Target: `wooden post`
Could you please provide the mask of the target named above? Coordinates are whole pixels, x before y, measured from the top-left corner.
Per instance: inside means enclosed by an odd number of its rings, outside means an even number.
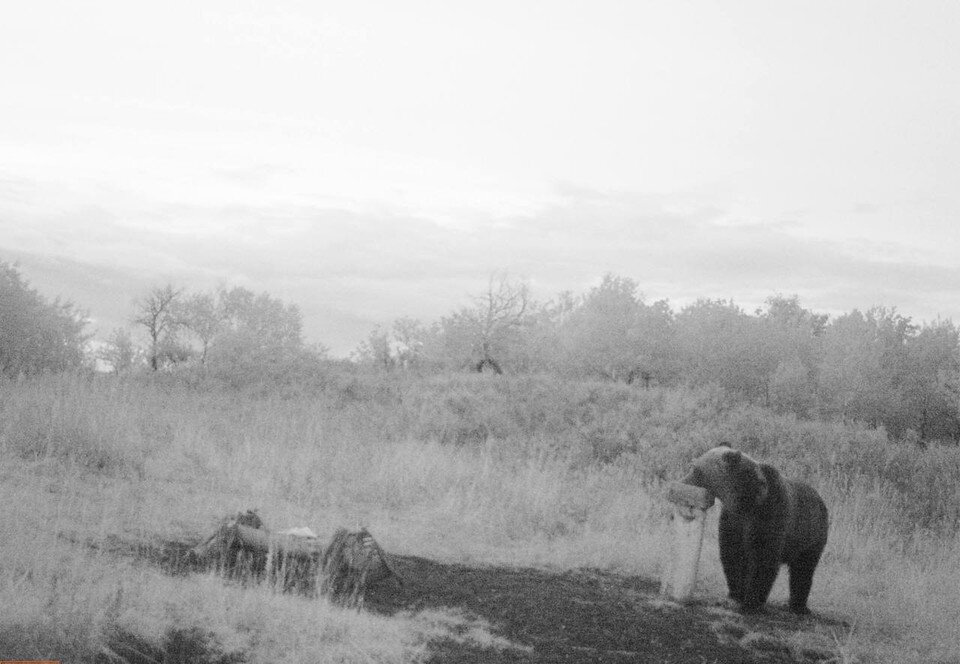
[[[666,498],[672,503],[671,520],[672,526],[663,566],[661,593],[681,602],[689,599],[694,589],[702,543],[706,510],[713,505],[715,498],[707,489],[673,481],[668,487]]]

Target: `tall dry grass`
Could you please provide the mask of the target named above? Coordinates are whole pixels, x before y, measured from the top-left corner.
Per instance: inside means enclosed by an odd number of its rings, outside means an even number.
[[[211,632],[224,656],[240,651],[256,662],[297,655],[304,661],[418,661],[429,639],[462,632],[463,616],[428,614],[384,618],[342,611],[325,603],[224,586],[217,578],[179,579],[105,552],[118,541],[129,543],[199,538],[224,514],[256,506],[271,526],[308,525],[325,537],[341,526],[367,525],[387,550],[460,561],[575,568],[588,565],[656,577],[665,534],[658,481],[675,477],[690,458],[724,438],[818,485],[830,507],[833,520],[830,543],[814,584],[814,609],[850,621],[852,629],[838,636],[843,648],[875,661],[954,661],[960,657],[960,542],[949,521],[957,512],[956,481],[949,487],[912,486],[938,480],[924,455],[890,447],[881,433],[851,426],[798,421],[730,403],[717,391],[641,390],[606,384],[564,383],[548,378],[490,379],[470,376],[406,381],[337,376],[320,390],[252,395],[186,387],[177,381],[60,376],[2,384],[0,395],[0,493],[9,516],[0,525],[0,602],[18,610],[0,615],[0,645],[16,649],[0,656],[60,656],[73,661],[88,661],[118,628],[159,648],[174,635],[199,626]],[[712,528],[706,542],[701,594],[725,594]],[[949,485],[957,457],[950,449],[933,452]],[[779,580],[771,601],[786,601],[785,581]]]

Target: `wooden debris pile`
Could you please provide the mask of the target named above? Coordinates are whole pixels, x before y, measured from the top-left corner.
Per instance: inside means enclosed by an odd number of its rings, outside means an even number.
[[[296,528],[278,532],[270,532],[255,510],[223,519],[213,535],[190,551],[190,556],[196,561],[215,567],[220,574],[244,583],[266,581],[285,592],[295,592],[309,596],[324,595],[343,605],[361,607],[367,588],[392,577],[402,589],[402,579],[391,564],[386,554],[365,527],[355,532],[338,529],[328,545],[324,546],[317,536],[307,528]]]

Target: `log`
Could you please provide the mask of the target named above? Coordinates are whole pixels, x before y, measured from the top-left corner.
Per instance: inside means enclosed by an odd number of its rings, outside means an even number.
[[[704,529],[706,510],[714,504],[715,498],[710,492],[702,488],[673,481],[668,487],[666,497],[673,507],[670,514],[671,530],[665,553],[661,589],[661,593],[681,602],[687,601],[692,595],[695,585]]]
[[[265,552],[274,552],[278,556],[291,556],[301,558],[318,558],[323,554],[325,547],[316,539],[276,533],[237,524],[235,527],[238,540],[242,545],[255,550]]]
[[[293,591],[310,596],[317,594],[320,577],[320,560],[325,549],[318,539],[311,537],[302,537],[284,533],[278,533],[234,523],[232,530],[233,540],[239,548],[252,554],[257,562],[262,561],[262,567],[255,567],[265,573],[268,582],[285,591]]]
[[[191,550],[190,555],[195,562],[208,564],[215,563],[219,573],[242,582],[268,580],[286,591],[295,590],[310,595],[316,593],[319,565],[324,548],[320,541],[314,537],[297,536],[287,532],[277,533],[269,531],[255,512],[248,512],[224,519],[210,538]]]

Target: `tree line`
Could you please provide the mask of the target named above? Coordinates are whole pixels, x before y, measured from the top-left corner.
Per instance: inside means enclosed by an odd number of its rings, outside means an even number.
[[[118,373],[137,371],[163,371],[200,367],[204,374],[236,387],[255,379],[260,382],[289,380],[316,366],[326,353],[320,345],[308,346],[302,338],[302,317],[297,306],[265,294],[238,287],[191,293],[169,284],[153,288],[134,303],[129,326],[112,329],[104,342],[95,343],[87,330],[88,316],[69,302],[48,301],[25,281],[16,267],[0,261],[0,375],[10,377],[95,368]]]
[[[633,279],[607,274],[599,285],[579,296],[566,292],[545,303],[534,302],[526,284],[496,276],[472,303],[428,325],[409,319],[398,320],[389,328],[376,328],[354,353],[355,362],[387,371],[410,370],[425,372],[464,370],[522,373],[552,373],[567,377],[620,381],[644,387],[717,385],[733,398],[806,418],[860,422],[883,427],[894,437],[921,443],[931,440],[960,441],[960,334],[949,319],[919,324],[887,307],[855,310],[833,318],[802,307],[796,296],[773,295],[762,307],[750,313],[730,300],[701,299],[674,312],[666,300],[647,302]]]
[[[949,319],[919,324],[889,308],[878,307],[831,317],[802,307],[796,296],[772,295],[763,307],[749,313],[732,301],[702,299],[674,311],[666,300],[647,302],[634,279],[609,274],[595,287],[578,296],[567,291],[544,303],[532,299],[527,283],[496,275],[468,304],[429,324],[406,317],[374,329],[342,366],[376,372],[430,374],[457,371],[554,374],[569,379],[621,381],[641,388],[716,385],[733,399],[758,404],[805,418],[860,422],[885,428],[891,436],[921,444],[933,440],[960,442],[960,333]],[[323,346],[308,346],[303,339],[301,313],[296,305],[240,287],[193,293],[170,285],[154,287],[134,304],[130,328],[117,328],[93,352],[85,314],[69,303],[47,300],[28,285],[15,267],[0,261],[0,375],[15,376],[82,368],[94,356],[102,368],[116,372],[176,370],[187,368],[236,387],[255,381],[291,382],[331,367]]]
[[[315,363],[326,354],[321,346],[307,347],[302,336],[302,317],[298,307],[263,292],[258,294],[244,287],[222,288],[207,292],[188,292],[169,284],[153,289],[136,302],[132,320],[148,341],[143,353],[145,364],[153,371],[184,366],[199,368],[204,374],[220,379],[237,388],[254,377],[259,381],[282,381],[299,374],[304,365]],[[116,371],[123,371],[129,352],[121,356],[120,350],[129,344],[129,333],[124,329],[116,329],[102,356]]]

